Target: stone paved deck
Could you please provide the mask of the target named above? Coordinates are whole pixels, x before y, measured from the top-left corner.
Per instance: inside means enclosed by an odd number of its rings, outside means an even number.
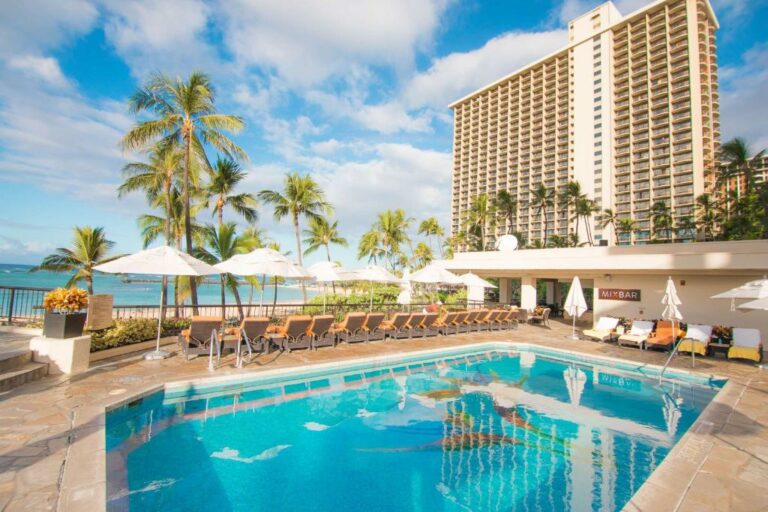
[[[20,510],[104,511],[106,499],[105,472],[104,407],[134,394],[149,391],[167,382],[209,376],[204,358],[186,362],[177,356],[161,362],[145,362],[136,356],[103,363],[85,374],[70,378],[48,378],[21,387],[4,396],[0,404],[0,510],[9,512]],[[696,371],[729,377],[728,384],[625,508],[632,511],[755,511],[768,509],[768,374],[753,365],[727,362],[721,359],[697,359]],[[235,369],[232,358],[224,359],[216,375],[231,375],[331,361],[493,341],[518,341],[653,364],[663,364],[665,354],[584,341],[575,343],[564,338],[571,328],[554,322],[551,328],[524,326],[515,331],[468,334],[419,340],[403,340],[339,346],[314,352],[300,351],[289,354],[262,356],[242,370]],[[673,366],[690,370],[690,358],[676,358]]]

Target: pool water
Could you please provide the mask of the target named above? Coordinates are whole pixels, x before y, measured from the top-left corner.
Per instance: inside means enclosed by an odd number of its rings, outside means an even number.
[[[107,413],[108,510],[311,511],[473,511],[620,510],[662,460],[723,384],[689,379],[663,382],[636,372],[556,355],[526,350],[490,350],[368,368],[353,368],[265,382],[256,381],[190,390],[158,392]]]

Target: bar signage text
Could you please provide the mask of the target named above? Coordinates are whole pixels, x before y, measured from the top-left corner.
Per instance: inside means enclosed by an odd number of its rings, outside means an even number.
[[[599,299],[605,300],[624,301],[634,301],[636,302],[641,300],[641,289],[609,289],[599,288]]]

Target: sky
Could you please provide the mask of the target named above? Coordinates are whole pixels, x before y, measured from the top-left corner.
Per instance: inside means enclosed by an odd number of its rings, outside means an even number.
[[[333,247],[333,258],[354,267],[357,242],[382,210],[401,207],[417,222],[435,215],[447,230],[449,217],[452,134],[452,118],[448,103],[567,44],[566,22],[602,2],[587,0],[470,1],[448,0],[66,0],[4,1],[0,23],[0,263],[37,263],[55,248],[69,245],[73,225],[104,226],[118,253],[142,249],[136,216],[150,211],[138,193],[118,200],[115,192],[125,163],[142,159],[140,154],[124,154],[117,145],[123,134],[138,120],[127,111],[127,99],[154,71],[181,77],[196,69],[209,73],[216,88],[218,111],[245,117],[246,129],[232,138],[248,152],[247,179],[240,190],[250,192],[279,188],[286,172],[310,173],[320,183],[335,208],[341,234],[349,240],[349,248]],[[723,140],[742,135],[758,150],[768,146],[768,42],[763,21],[768,18],[768,0],[711,0],[721,25],[718,35]],[[285,248],[295,250],[291,222],[274,220],[270,207],[260,204],[258,225]],[[647,4],[644,0],[617,0],[616,5],[624,15]],[[199,218],[207,223],[215,220],[205,211]],[[228,210],[224,218],[236,221],[235,214]],[[307,259],[310,263],[323,257],[319,253]]]

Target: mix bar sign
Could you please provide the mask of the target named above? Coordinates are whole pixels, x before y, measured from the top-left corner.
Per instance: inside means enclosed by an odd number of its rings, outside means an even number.
[[[626,301],[633,301],[637,302],[641,301],[641,290],[637,289],[609,289],[599,288],[599,299],[603,300]]]

